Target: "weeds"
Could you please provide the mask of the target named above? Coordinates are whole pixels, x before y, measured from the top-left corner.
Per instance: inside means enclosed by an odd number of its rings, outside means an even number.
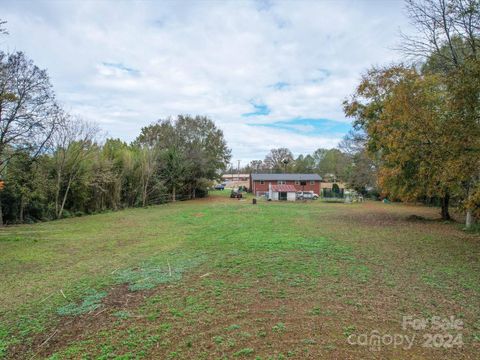
[[[284,323],[280,322],[278,323],[274,326],[272,327],[272,331],[277,332],[284,332],[286,329],[286,327]]]
[[[105,292],[98,292],[92,289],[88,293],[84,298],[82,302],[78,304],[73,302],[63,306],[57,309],[57,314],[64,316],[74,316],[83,314],[91,312],[97,309],[101,306],[101,300],[108,294]]]
[[[152,260],[145,262],[138,267],[136,267],[120,270],[115,273],[115,282],[118,284],[128,284],[131,291],[138,291],[151,289],[159,285],[178,281],[181,279],[184,272],[202,262],[203,257],[199,256],[192,259],[182,259],[170,262],[169,260]]]
[[[234,353],[234,357],[235,356],[237,357],[248,356],[254,353],[254,349],[250,348],[244,348]]]

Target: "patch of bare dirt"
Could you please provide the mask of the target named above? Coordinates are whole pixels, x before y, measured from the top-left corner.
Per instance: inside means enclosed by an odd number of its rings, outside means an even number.
[[[443,226],[444,230],[458,232],[457,228],[448,225],[455,222],[459,222],[461,216],[452,210],[452,221],[443,221],[440,217],[438,208],[408,204],[384,204],[377,202],[368,201],[363,204],[353,205],[356,208],[341,210],[341,215],[337,214],[342,222],[371,227],[379,227],[408,226],[418,224],[426,224],[434,226]]]
[[[102,306],[92,312],[77,316],[65,316],[59,317],[57,325],[47,333],[40,334],[34,337],[31,345],[23,344],[17,344],[9,348],[8,357],[14,359],[24,359],[28,350],[32,350],[37,357],[45,357],[64,347],[70,342],[85,339],[88,334],[92,334],[106,327],[114,321],[113,314],[119,311],[127,311],[137,309],[144,302],[145,298],[151,295],[153,291],[145,291],[133,292],[128,290],[128,285],[120,285],[108,289],[109,293],[102,301]]]
[[[426,221],[427,219],[425,217],[416,215],[411,215],[406,218],[407,221],[411,221],[415,222],[418,221]]]
[[[397,318],[392,319],[391,309],[401,306],[401,299],[395,291],[373,282],[358,286],[341,280],[330,288],[319,282],[315,287],[291,287],[283,283],[276,283],[270,278],[260,279],[246,288],[231,286],[236,284],[241,285],[243,278],[213,272],[209,273],[202,269],[187,277],[180,283],[158,287],[152,291],[131,292],[126,285],[112,287],[107,297],[103,299],[102,307],[91,313],[76,317],[61,318],[57,326],[48,333],[35,337],[32,347],[38,357],[46,357],[76,341],[94,339],[97,332],[117,326],[128,328],[132,326],[153,326],[141,316],[131,318],[120,325],[114,325],[115,320],[114,313],[121,310],[135,313],[148,297],[162,293],[172,295],[181,300],[197,294],[211,301],[210,305],[216,310],[213,314],[199,313],[194,321],[182,321],[164,313],[161,320],[178,324],[168,335],[169,344],[153,347],[147,355],[147,359],[164,359],[170,353],[182,348],[181,359],[193,359],[206,352],[210,358],[219,358],[247,348],[255,349],[254,355],[285,355],[294,350],[289,359],[349,359],[370,358],[374,359],[399,358],[432,358],[442,359],[457,358],[474,359],[471,351],[452,350],[447,353],[441,353],[419,347],[406,351],[390,348],[374,354],[364,347],[346,344],[345,329],[354,324],[356,333],[369,332],[374,328],[389,333],[398,331],[400,324]],[[200,281],[206,278],[229,284],[221,297],[209,296],[209,287]],[[28,347],[21,345],[11,349],[12,358],[23,359]],[[223,337],[223,344],[215,344],[214,337]],[[232,325],[237,325],[238,329],[228,330]],[[185,346],[188,340],[192,343],[190,347]],[[358,298],[363,302],[357,305]],[[268,289],[268,294],[261,290]]]

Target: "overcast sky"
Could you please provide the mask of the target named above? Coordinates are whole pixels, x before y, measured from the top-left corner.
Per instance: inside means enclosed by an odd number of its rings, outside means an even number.
[[[130,2],[123,1],[2,1],[0,17],[7,21],[8,36],[0,40],[1,49],[11,51],[22,50],[40,66],[48,70],[59,100],[67,110],[97,123],[111,136],[130,141],[136,137],[142,127],[156,120],[179,114],[208,115],[223,130],[233,153],[232,161],[260,159],[273,147],[288,147],[296,154],[313,152],[318,147],[333,148],[350,128],[350,122],[342,112],[342,102],[353,90],[363,72],[372,65],[388,64],[401,59],[401,55],[393,49],[398,42],[399,29],[408,31],[403,2],[394,0],[364,1],[161,1]]]

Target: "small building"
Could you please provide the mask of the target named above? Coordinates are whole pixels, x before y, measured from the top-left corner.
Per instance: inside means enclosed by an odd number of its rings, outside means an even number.
[[[244,174],[234,173],[232,174],[223,174],[220,178],[224,181],[249,181],[250,177],[250,174]]]
[[[275,201],[295,201],[296,199],[296,190],[295,186],[291,185],[269,185],[269,194],[268,199]]]
[[[250,185],[249,187],[254,195],[257,196],[268,195],[270,190],[270,185],[291,185],[297,191],[309,191],[319,195],[320,193],[320,183],[322,179],[319,174],[266,174],[252,173],[250,179]]]

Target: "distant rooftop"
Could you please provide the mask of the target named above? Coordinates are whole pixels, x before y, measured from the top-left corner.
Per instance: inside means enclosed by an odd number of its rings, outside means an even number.
[[[268,180],[275,181],[281,180],[290,181],[314,181],[312,180],[320,181],[322,180],[321,176],[317,174],[302,174],[294,173],[274,174],[264,173],[266,174],[252,173],[252,180],[255,181],[257,180],[262,181],[270,181]]]
[[[238,174],[237,173],[229,174],[231,173],[226,173],[222,175],[223,178],[227,178],[234,177],[232,178],[241,177],[248,177],[251,175],[249,174],[242,173]]]

